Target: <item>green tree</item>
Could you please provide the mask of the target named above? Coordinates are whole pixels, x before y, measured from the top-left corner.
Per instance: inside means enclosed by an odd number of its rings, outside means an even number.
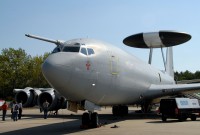
[[[17,88],[21,88],[22,89],[29,86],[30,87],[49,87],[48,83],[47,83],[42,74],[41,70],[41,66],[44,60],[49,54],[50,53],[45,53],[44,56],[37,56],[32,58],[31,56],[26,54],[24,50],[20,48],[16,50],[12,48],[8,48],[10,49],[3,49],[1,54],[0,57],[0,98],[4,98],[8,96],[12,96],[13,94],[13,89]]]
[[[195,78],[196,79],[200,79],[200,71],[196,71],[194,74]]]
[[[44,60],[48,57],[49,53],[45,53],[43,56],[39,56],[33,57],[31,61],[31,66],[30,64],[31,68],[30,73],[31,79],[29,83],[29,86],[34,87],[50,87],[46,80],[45,79],[42,73],[42,71],[41,67]]]
[[[24,86],[25,86],[24,81],[23,82],[24,77],[23,77],[25,72],[24,69],[25,71],[24,65],[28,62],[30,57],[28,56],[27,55],[24,50],[20,48],[18,50],[12,49],[14,48],[10,48],[8,49],[4,49],[3,48],[2,53],[0,56],[0,70],[1,82],[1,91],[3,96],[6,96],[11,93],[13,89],[17,87],[20,88]]]
[[[177,72],[176,70],[175,74],[175,78],[177,81],[184,80],[200,79],[200,71],[196,71],[195,73],[193,73],[187,70],[184,72]]]

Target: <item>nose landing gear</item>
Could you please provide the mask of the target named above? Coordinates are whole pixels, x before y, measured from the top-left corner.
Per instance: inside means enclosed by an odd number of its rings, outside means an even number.
[[[84,114],[83,112],[82,119],[82,123],[81,128],[84,129],[91,128],[95,128],[100,127],[99,122],[98,114],[95,112],[91,113],[93,112],[89,112],[87,113],[86,111]]]

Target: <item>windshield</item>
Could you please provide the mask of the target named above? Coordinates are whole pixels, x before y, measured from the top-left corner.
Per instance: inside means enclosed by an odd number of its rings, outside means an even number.
[[[62,52],[78,52],[76,53],[81,52],[79,53],[83,54],[87,56],[95,54],[94,50],[92,48],[88,48],[84,46],[65,46],[62,50]],[[53,49],[56,51],[57,51],[59,50]]]
[[[66,52],[79,52],[80,48],[81,47],[73,47],[65,46],[67,47],[63,47],[65,48],[61,51]]]
[[[52,52],[53,53],[61,52],[60,51],[60,47],[56,47]]]

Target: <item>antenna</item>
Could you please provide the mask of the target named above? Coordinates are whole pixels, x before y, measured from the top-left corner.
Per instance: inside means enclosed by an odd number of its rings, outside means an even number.
[[[47,39],[47,38],[37,36],[28,34],[25,34],[26,37],[27,35],[27,37],[36,39],[48,42],[56,44],[58,46],[62,45],[64,43],[58,40]]]

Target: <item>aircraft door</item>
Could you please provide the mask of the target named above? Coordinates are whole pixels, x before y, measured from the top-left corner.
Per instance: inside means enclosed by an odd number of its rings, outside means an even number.
[[[119,58],[115,55],[112,54],[110,60],[110,70],[112,75],[118,75],[119,73]]]

